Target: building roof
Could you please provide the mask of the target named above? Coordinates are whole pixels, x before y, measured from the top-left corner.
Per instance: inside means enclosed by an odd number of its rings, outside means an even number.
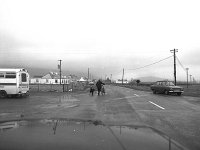
[[[86,80],[82,77],[77,81],[83,82],[88,81]]]
[[[36,75],[34,76],[32,77],[34,78],[42,78],[43,76]]]
[[[23,71],[27,72],[27,70],[23,68],[0,68],[0,71],[9,71],[16,72]]]

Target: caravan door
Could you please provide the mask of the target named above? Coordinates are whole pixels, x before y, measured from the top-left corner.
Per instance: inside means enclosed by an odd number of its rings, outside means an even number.
[[[29,74],[26,72],[19,72],[19,94],[27,94],[29,91]]]

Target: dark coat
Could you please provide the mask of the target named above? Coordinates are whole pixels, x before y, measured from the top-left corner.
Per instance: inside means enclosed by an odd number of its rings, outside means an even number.
[[[104,83],[99,80],[98,80],[96,84],[98,90],[101,90],[102,83],[104,86]]]

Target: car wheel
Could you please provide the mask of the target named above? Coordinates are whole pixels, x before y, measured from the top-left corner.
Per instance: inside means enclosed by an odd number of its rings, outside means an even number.
[[[178,96],[181,96],[181,93],[177,93]]]
[[[169,91],[165,90],[164,94],[165,93],[167,95],[169,95]]]
[[[6,91],[0,91],[0,98],[6,98],[7,96],[7,95]]]
[[[153,90],[153,94],[156,94],[156,90]]]

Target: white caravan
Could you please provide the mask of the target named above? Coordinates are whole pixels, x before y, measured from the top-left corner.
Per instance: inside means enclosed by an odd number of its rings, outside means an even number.
[[[24,96],[24,95],[27,96],[29,95],[29,75],[26,69],[20,68],[22,69],[4,69],[0,68],[0,98],[4,98],[8,96],[7,95]]]

